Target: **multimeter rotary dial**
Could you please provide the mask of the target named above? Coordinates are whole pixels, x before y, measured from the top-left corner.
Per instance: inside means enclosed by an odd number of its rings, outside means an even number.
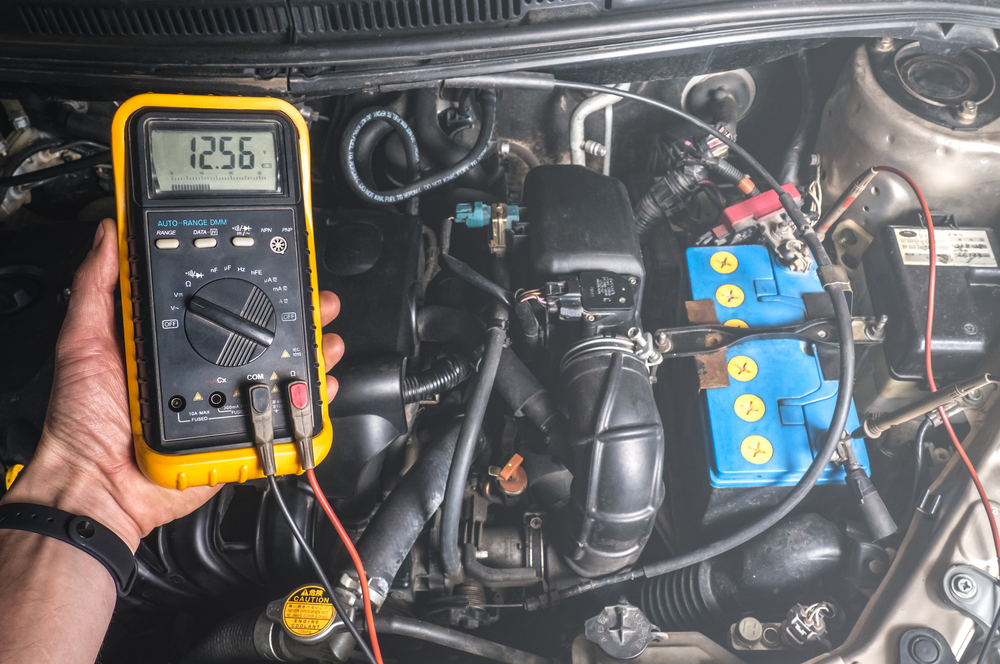
[[[273,305],[265,293],[255,285],[242,279],[228,278],[213,281],[200,288],[186,303],[185,330],[189,343],[203,359],[223,367],[238,367],[249,363],[261,356],[274,340],[276,317]]]

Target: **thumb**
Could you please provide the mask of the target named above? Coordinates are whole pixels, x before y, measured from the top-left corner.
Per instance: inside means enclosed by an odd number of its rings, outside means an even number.
[[[63,337],[70,342],[102,334],[112,336],[114,327],[114,291],[118,281],[118,265],[117,228],[114,220],[106,219],[100,223],[95,235],[94,246],[78,269],[73,282],[71,296],[63,329]]]

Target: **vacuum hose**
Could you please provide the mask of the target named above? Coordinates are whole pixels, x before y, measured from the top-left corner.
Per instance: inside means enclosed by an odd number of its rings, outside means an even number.
[[[356,164],[358,138],[364,126],[370,122],[380,120],[391,124],[402,140],[408,161],[417,153],[417,141],[412,129],[399,115],[385,108],[368,108],[361,111],[348,122],[341,145],[339,157],[342,170],[351,189],[362,198],[384,204],[398,203],[449,182],[467,172],[479,163],[489,150],[496,119],[496,93],[487,90],[482,92],[481,99],[483,111],[483,119],[480,133],[474,146],[465,158],[444,171],[425,179],[387,191],[375,191],[362,180]]]

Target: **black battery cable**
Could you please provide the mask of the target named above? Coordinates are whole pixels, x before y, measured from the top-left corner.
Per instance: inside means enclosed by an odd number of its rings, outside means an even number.
[[[681,555],[631,570],[571,586],[550,594],[528,599],[524,604],[526,609],[533,610],[547,606],[552,602],[579,595],[600,588],[643,578],[655,577],[694,565],[732,550],[766,531],[787,515],[807,496],[829,464],[844,434],[844,428],[851,408],[855,370],[855,355],[851,315],[845,292],[849,287],[846,276],[834,267],[826,251],[806,217],[776,179],[751,155],[728,136],[691,114],[658,100],[615,88],[585,83],[558,80],[546,74],[514,73],[452,79],[444,81],[445,87],[468,88],[514,88],[550,91],[556,88],[571,89],[614,95],[650,105],[689,123],[710,134],[727,145],[731,153],[741,158],[778,197],[779,201],[813,254],[821,281],[831,300],[839,337],[840,353],[838,390],[834,413],[824,439],[813,461],[800,480],[777,506],[749,525],[720,540]]]

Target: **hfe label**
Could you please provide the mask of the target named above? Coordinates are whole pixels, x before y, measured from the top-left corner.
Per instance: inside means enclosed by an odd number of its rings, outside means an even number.
[[[935,229],[936,266],[945,266],[997,267],[997,262],[986,231],[982,230]],[[896,228],[894,231],[904,265],[929,265],[928,233],[926,229],[918,228]]]

